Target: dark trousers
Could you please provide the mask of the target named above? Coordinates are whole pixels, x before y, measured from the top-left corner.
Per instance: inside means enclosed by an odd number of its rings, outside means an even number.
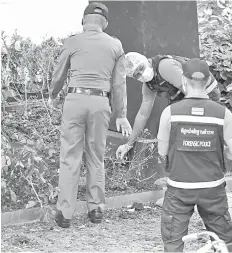
[[[232,223],[228,208],[228,202],[224,184],[217,187],[206,189],[181,189],[168,186],[164,199],[161,223],[161,232],[164,245],[164,252],[183,252],[184,246],[182,239],[182,237],[188,234],[188,229],[189,221],[194,211],[194,206],[197,205],[198,211],[204,223],[207,230],[215,233],[228,244],[232,244]]]

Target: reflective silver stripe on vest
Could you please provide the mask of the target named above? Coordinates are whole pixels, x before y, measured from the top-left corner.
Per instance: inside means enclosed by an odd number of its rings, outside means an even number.
[[[187,189],[198,189],[209,188],[216,187],[220,185],[225,182],[225,179],[223,178],[215,181],[205,182],[198,182],[190,183],[180,182],[174,181],[168,178],[167,180],[167,184],[176,188]]]
[[[171,115],[171,122],[186,122],[203,123],[215,124],[220,125],[224,125],[224,119],[212,117],[206,117],[202,116],[202,117],[197,116],[185,115]]]
[[[216,80],[214,80],[214,82],[206,88],[207,95],[208,94],[212,91],[212,90],[216,88],[218,84]]]

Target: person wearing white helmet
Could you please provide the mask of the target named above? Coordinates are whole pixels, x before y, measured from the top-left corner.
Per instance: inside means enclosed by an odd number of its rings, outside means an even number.
[[[143,83],[142,90],[142,103],[135,119],[132,133],[129,138],[127,143],[118,147],[116,154],[117,158],[123,158],[130,149],[132,149],[134,143],[141,132],[144,128],[150,116],[156,96],[163,97],[169,100],[169,104],[182,100],[185,95],[183,88],[183,64],[190,59],[179,56],[161,55],[157,55],[151,58],[148,58],[141,54],[136,52],[130,52],[126,54],[126,66],[127,76],[135,79]],[[210,77],[206,86],[206,90],[210,98],[215,101],[220,101],[220,91],[217,82],[211,72]]]

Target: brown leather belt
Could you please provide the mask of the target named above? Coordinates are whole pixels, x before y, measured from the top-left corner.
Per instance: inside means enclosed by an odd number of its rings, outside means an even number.
[[[108,97],[109,99],[110,94],[109,92],[100,90],[94,88],[90,88],[74,87],[69,87],[68,89],[68,93],[75,93],[89,95],[93,95],[97,96]]]

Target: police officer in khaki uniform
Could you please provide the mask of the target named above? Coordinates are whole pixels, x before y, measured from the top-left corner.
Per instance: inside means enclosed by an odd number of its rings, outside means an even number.
[[[205,62],[198,59],[190,59],[183,67],[184,83],[183,88],[187,94],[184,99],[165,108],[161,116],[158,135],[158,151],[160,156],[167,159],[167,171],[169,174],[163,206],[161,224],[161,231],[165,252],[182,252],[184,247],[182,237],[187,235],[189,221],[194,211],[195,204],[204,223],[207,230],[214,232],[223,240],[227,243],[230,251],[232,250],[232,223],[228,208],[228,202],[225,187],[224,173],[226,172],[224,160],[224,154],[227,158],[232,160],[232,113],[225,107],[209,99],[206,89],[207,83],[210,76],[209,68]]]
[[[53,78],[50,89],[50,93],[51,99],[55,99],[62,88],[69,72],[68,93],[66,97],[63,109],[61,138],[60,159],[59,191],[57,206],[58,211],[55,219],[57,224],[61,227],[69,227],[76,205],[79,176],[83,152],[85,150],[86,163],[87,169],[87,196],[88,216],[93,223],[97,223],[101,222],[103,215],[101,206],[105,204],[105,186],[104,163],[104,155],[106,143],[107,132],[112,112],[109,97],[112,95],[114,103],[113,108],[117,116],[116,120],[117,130],[122,130],[122,134],[127,136],[132,132],[131,127],[126,117],[127,111],[126,76],[124,62],[125,57],[122,45],[118,39],[114,38],[103,32],[108,24],[108,10],[106,6],[100,3],[90,3],[84,11],[83,24],[83,32],[67,39],[63,46],[58,63],[55,69]]]

